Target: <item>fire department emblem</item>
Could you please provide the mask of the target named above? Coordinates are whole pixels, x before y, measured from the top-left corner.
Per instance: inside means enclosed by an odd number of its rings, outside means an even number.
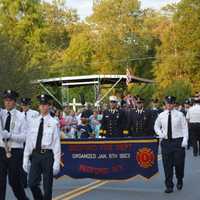
[[[153,151],[151,150],[153,149],[148,148],[144,147],[146,148],[142,148],[137,151],[136,158],[138,165],[142,168],[149,168],[153,166],[155,161],[155,155]]]

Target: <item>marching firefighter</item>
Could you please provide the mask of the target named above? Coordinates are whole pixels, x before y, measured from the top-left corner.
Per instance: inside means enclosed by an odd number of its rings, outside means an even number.
[[[23,152],[24,144],[26,136],[24,125],[24,118],[21,112],[16,109],[16,102],[18,95],[15,91],[10,90],[6,90],[3,94],[4,103],[5,109],[1,111],[0,122],[0,127],[1,125],[0,132],[0,200],[6,200],[6,188],[7,178],[8,176],[9,183],[14,193],[15,197],[19,200],[26,200],[28,199],[26,195],[24,190],[24,186],[22,180],[22,172]]]
[[[29,173],[28,184],[32,192],[33,196],[35,200],[51,200],[52,198],[53,176],[59,172],[60,168],[60,161],[61,147],[60,143],[59,130],[57,122],[49,113],[50,99],[51,99],[49,95],[44,94],[37,97],[40,103],[39,109],[40,111],[40,116],[32,120],[31,124],[29,128],[29,134],[27,138],[24,153],[23,167],[26,172]],[[43,178],[43,187],[44,195],[40,188],[41,175]]]
[[[173,171],[175,167],[177,182],[176,186],[178,190],[181,190],[183,186],[184,171],[185,161],[185,147],[187,147],[188,137],[188,127],[186,119],[183,113],[175,109],[174,110],[176,98],[172,96],[167,96],[165,99],[165,111],[159,114],[154,127],[156,133],[161,140],[161,148],[162,158],[165,175],[165,182],[166,188],[165,193],[172,193],[174,185],[173,180]]]

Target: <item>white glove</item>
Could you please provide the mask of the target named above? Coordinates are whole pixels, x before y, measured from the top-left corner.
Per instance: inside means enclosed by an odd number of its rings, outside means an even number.
[[[182,142],[181,147],[185,148],[186,146],[187,148],[188,142],[185,138],[184,138]]]
[[[1,132],[2,139],[5,140],[10,139],[11,135],[11,133],[5,130]]]
[[[60,169],[60,167],[58,168],[53,168],[53,175],[55,176],[59,173]]]
[[[167,139],[165,134],[162,133],[164,132],[159,132],[158,137],[158,138],[163,139]]]
[[[24,163],[23,166],[24,171],[27,173],[29,173],[30,169],[30,164],[28,163]]]
[[[53,174],[54,176],[58,174],[60,170],[60,163],[54,162],[53,169]]]

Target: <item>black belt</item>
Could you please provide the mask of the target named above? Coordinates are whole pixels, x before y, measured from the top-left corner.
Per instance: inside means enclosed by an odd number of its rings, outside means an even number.
[[[179,138],[166,139],[163,139],[163,141],[179,141],[183,139],[183,137],[181,137]]]
[[[41,149],[39,150],[35,149],[34,148],[33,153],[45,154],[46,153],[52,153],[52,150],[50,149]]]

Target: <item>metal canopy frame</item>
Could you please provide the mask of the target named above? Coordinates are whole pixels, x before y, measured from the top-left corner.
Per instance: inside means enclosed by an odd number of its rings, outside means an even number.
[[[63,106],[63,99],[64,88],[67,88],[67,92],[69,93],[69,88],[84,86],[89,85],[94,86],[95,100],[95,105],[98,106],[109,93],[119,84],[123,84],[125,85],[127,80],[127,76],[125,75],[84,75],[82,76],[70,76],[53,78],[36,80],[31,83],[35,84],[39,84],[49,95],[51,95],[54,100],[61,106]],[[46,86],[56,86],[61,87],[62,98],[62,102],[61,102],[48,90]],[[142,78],[134,76],[131,76],[131,80],[130,83],[154,83],[154,81],[152,80]],[[102,84],[103,85],[107,85],[110,84],[113,86],[106,92],[107,93],[100,98],[100,93]],[[69,102],[69,97],[68,100]]]
[[[126,83],[127,76],[125,75],[84,75],[82,76],[71,76],[52,78],[46,79],[42,79],[31,82],[35,84],[36,84],[40,83],[49,85],[53,85],[62,86],[62,84],[67,83],[77,83],[77,85],[72,85],[69,87],[75,87],[79,86],[78,84],[79,82],[80,86],[85,82],[92,82],[97,81],[101,83],[102,84],[114,84],[117,80],[121,79],[121,83]],[[134,76],[131,76],[131,80],[130,83],[153,83],[154,81],[147,79],[142,78]]]

